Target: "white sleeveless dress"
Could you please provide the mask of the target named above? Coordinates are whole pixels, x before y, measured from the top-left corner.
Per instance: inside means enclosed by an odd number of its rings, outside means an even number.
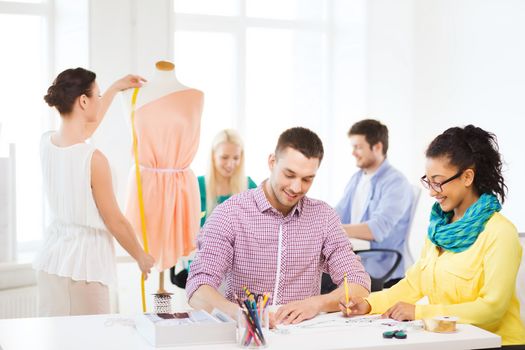
[[[116,280],[116,267],[113,237],[108,231],[99,213],[93,198],[91,186],[91,159],[95,149],[91,144],[81,143],[66,147],[57,147],[51,141],[52,131],[45,133],[42,137],[40,148],[43,177],[43,186],[51,216],[51,224],[47,227],[42,249],[33,264],[35,270],[64,277],[68,277],[76,281],[99,282],[108,286],[114,284]]]

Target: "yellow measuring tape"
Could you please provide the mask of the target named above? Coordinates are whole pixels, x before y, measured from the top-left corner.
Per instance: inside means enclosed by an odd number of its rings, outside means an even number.
[[[135,116],[136,102],[139,88],[135,88],[132,95],[131,106],[131,120],[133,143],[133,150],[134,156],[135,168],[139,206],[141,225],[141,229],[143,241],[144,249],[146,253],[149,253],[148,241],[147,238],[144,205],[142,186],[140,171],[139,167],[138,152],[138,143],[135,126]],[[141,274],[141,286],[142,306],[143,312],[146,312],[145,283],[145,278],[144,274]]]

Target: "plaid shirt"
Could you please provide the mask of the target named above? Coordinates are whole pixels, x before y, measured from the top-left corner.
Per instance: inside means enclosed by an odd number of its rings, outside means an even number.
[[[224,279],[226,285],[225,296],[229,301],[234,301],[234,294],[243,295],[242,287],[247,286],[253,294],[270,292],[272,304],[284,304],[297,300],[301,300],[320,294],[320,284],[321,272],[328,272],[336,284],[340,285],[344,278],[344,272],[348,273],[348,282],[359,284],[370,291],[370,279],[345,234],[337,214],[330,206],[323,202],[305,197],[298,203],[286,217],[271,206],[265,195],[262,186],[237,195],[215,208],[198,236],[198,251],[191,266],[186,288],[188,299],[202,285],[209,285],[218,289]]]

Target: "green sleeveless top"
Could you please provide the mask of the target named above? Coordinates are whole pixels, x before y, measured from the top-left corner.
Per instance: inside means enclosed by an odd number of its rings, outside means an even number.
[[[201,207],[201,216],[202,214],[200,225],[202,227],[207,219],[206,204],[207,200],[206,195],[206,191],[205,176],[199,176],[198,179],[200,193]],[[227,195],[217,196],[216,201],[217,205],[222,203],[228,199],[233,195],[231,194]],[[248,176],[247,178],[248,184],[248,189],[252,189],[257,187],[256,183]]]

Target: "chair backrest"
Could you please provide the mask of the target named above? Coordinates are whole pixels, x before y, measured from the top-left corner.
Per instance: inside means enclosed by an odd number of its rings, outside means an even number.
[[[382,290],[384,286],[401,262],[403,257],[401,253],[396,250],[388,249],[367,249],[363,250],[356,250],[355,253],[360,256],[362,264],[368,272],[367,266],[369,261],[373,265],[375,260],[379,259],[384,260],[385,256],[386,260],[390,267],[388,271],[381,276],[374,276],[370,275],[371,281],[371,291],[373,292]],[[321,290],[321,294],[327,294],[338,288],[337,286],[332,280],[329,274],[323,273],[322,275]]]
[[[524,259],[525,253],[523,253],[521,262],[520,266],[516,280],[516,291],[518,298],[520,302],[521,319],[525,324],[525,257]],[[523,233],[519,233],[520,239],[521,244],[524,252],[525,252],[525,232],[521,232]]]
[[[418,256],[413,253],[415,253],[412,243],[411,245],[411,240],[414,220],[419,203],[421,195],[421,186],[412,184],[411,186],[413,191],[413,203],[411,208],[410,219],[409,224],[407,230],[407,234],[405,242],[405,255],[404,253],[405,258],[404,265],[405,271],[414,264],[415,260]]]
[[[376,249],[362,250],[356,250],[355,253],[360,256],[362,262],[365,270],[370,271],[368,267],[370,262],[372,266],[377,264],[379,258],[381,262],[382,267],[386,265],[391,268],[381,276],[375,276],[370,273],[371,283],[371,291],[373,292],[383,290],[385,282],[387,282],[402,261],[403,256],[400,251],[389,249],[384,249],[374,248]]]

